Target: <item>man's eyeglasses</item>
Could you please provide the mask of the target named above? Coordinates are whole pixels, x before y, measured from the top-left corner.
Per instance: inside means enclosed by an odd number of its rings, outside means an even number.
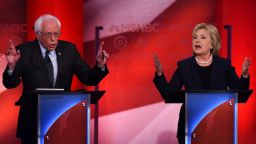
[[[39,32],[40,34],[46,38],[51,38],[53,35],[55,38],[59,38],[61,34],[61,32],[50,32],[42,33],[44,32]]]

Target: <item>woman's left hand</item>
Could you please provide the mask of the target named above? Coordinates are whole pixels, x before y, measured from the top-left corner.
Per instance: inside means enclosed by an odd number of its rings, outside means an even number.
[[[244,78],[248,78],[249,76],[249,69],[251,62],[251,58],[245,57],[244,61],[242,65],[242,75]]]

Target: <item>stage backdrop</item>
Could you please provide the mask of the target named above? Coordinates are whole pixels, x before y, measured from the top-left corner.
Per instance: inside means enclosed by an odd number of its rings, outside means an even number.
[[[204,22],[216,25],[220,30],[222,37],[222,47],[220,55],[227,58],[227,32],[223,26],[228,24],[233,26],[232,41],[232,62],[240,76],[242,62],[245,56],[250,56],[254,62],[256,56],[251,52],[255,46],[255,42],[253,38],[255,19],[255,15],[253,11],[253,6],[255,2],[251,0],[244,2],[234,1],[230,2],[218,0],[192,0],[188,1],[180,0],[144,0],[136,1],[124,0],[120,1],[107,0],[103,1],[98,0],[84,2],[84,13],[85,17],[84,32],[84,39],[85,55],[88,60],[92,60],[95,52],[95,26],[104,26],[100,33],[101,41],[104,41],[104,47],[110,54],[110,59],[108,65],[110,72],[109,76],[100,84],[100,89],[104,89],[108,91],[100,101],[99,135],[99,143],[110,143],[114,144],[127,143],[176,143],[175,139],[176,135],[177,121],[180,104],[164,104],[159,93],[153,84],[152,80],[154,76],[153,54],[158,54],[163,65],[165,75],[169,80],[176,67],[176,61],[192,56],[192,38],[191,34],[194,26],[198,23]],[[239,105],[239,143],[251,143],[254,141],[255,131],[252,127],[255,119],[255,95],[253,94],[247,104],[243,104]],[[251,71],[251,88],[255,88],[254,79],[255,68],[252,64]]]
[[[18,99],[21,94],[22,86],[21,84],[18,88],[11,89],[9,90],[5,89],[2,83],[2,74],[6,66],[6,62],[4,54],[8,47],[8,40],[11,38],[17,44],[21,43],[26,41],[35,39],[33,28],[34,22],[38,16],[49,13],[55,15],[61,20],[62,24],[62,34],[60,38],[64,40],[68,40],[72,42],[77,45],[78,51],[83,55],[83,33],[83,0],[77,0],[71,4],[69,0],[10,0],[6,1],[4,0],[0,0],[0,75],[1,73],[0,82],[1,80],[0,87],[0,144],[17,144],[20,142],[16,137],[16,130],[18,114],[19,107],[15,107],[14,104]],[[72,90],[80,89],[85,87],[75,78],[72,84]]]
[[[256,43],[254,39],[256,20],[255,6],[256,4],[253,0],[242,1],[237,0],[233,1],[211,0],[191,0],[187,1],[183,0],[134,0],[130,1],[126,0],[87,0],[71,3],[67,0],[48,0],[44,1],[38,0],[0,0],[0,73],[1,75],[6,65],[4,54],[8,45],[9,38],[12,38],[16,44],[26,41],[26,32],[29,31],[28,39],[33,39],[33,32],[31,28],[36,17],[41,14],[46,13],[51,13],[58,16],[62,21],[64,28],[64,32],[61,39],[71,40],[77,44],[87,60],[92,64],[94,63],[95,50],[94,51],[95,40],[95,26],[102,26],[105,28],[100,32],[101,40],[105,42],[104,48],[110,53],[110,59],[108,63],[110,74],[100,83],[99,88],[108,91],[101,100],[99,106],[100,110],[99,127],[99,143],[119,144],[122,143],[177,143],[175,138],[176,134],[178,115],[180,105],[176,104],[168,105],[164,104],[152,81],[154,75],[153,54],[158,54],[163,65],[165,74],[169,80],[175,69],[177,61],[192,55],[191,42],[191,33],[195,24],[202,22],[206,22],[214,24],[221,30],[222,42],[221,56],[226,57],[226,30],[222,27],[227,24],[232,25],[233,30],[232,37],[232,62],[239,74],[241,71],[241,65],[244,57],[248,56],[252,58],[253,62],[251,69],[251,88],[255,89],[255,55],[254,50]],[[18,107],[14,107],[14,103],[19,97],[21,92],[22,86],[11,90],[6,90],[1,82],[0,85],[0,144],[17,144],[20,142],[15,137],[16,128],[18,113]],[[246,104],[239,104],[239,143],[246,144],[255,143],[254,137],[256,136],[256,116],[255,95],[254,93]],[[72,89],[81,87],[80,83],[75,82]],[[85,49],[81,48],[82,36],[84,36],[83,44]],[[80,26],[84,24],[84,33],[83,35]],[[84,12],[81,11],[80,6],[84,6]],[[75,15],[81,17],[76,19]]]
[[[26,6],[25,0],[10,0],[6,1],[2,0],[0,2],[0,75],[1,73],[0,79],[1,83],[0,84],[0,144],[17,144],[20,142],[16,138],[16,130],[18,114],[19,107],[15,107],[14,104],[17,100],[21,93],[22,85],[15,89],[9,90],[5,89],[2,83],[2,74],[6,66],[6,62],[4,54],[9,46],[9,39],[11,39],[17,44],[21,43],[26,41],[27,26],[26,21],[26,13],[25,4]]]

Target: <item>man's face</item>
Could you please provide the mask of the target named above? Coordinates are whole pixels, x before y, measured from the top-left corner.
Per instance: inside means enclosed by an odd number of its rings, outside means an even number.
[[[36,33],[36,35],[38,39],[45,48],[50,51],[55,49],[58,43],[58,40],[61,33],[60,32],[60,28],[56,21],[52,20],[45,20],[47,21],[43,21],[41,27],[41,31]]]

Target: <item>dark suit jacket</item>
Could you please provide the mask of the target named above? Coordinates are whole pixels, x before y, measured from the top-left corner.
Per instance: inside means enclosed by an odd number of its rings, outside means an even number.
[[[43,61],[43,58],[38,41],[34,40],[20,45],[15,48],[20,50],[21,56],[17,63],[12,75],[7,74],[7,67],[3,75],[3,83],[6,88],[13,88],[17,86],[21,81],[23,85],[23,90],[22,95],[18,101],[17,100],[17,105],[20,105],[19,119],[18,121],[17,136],[23,138],[21,137],[31,136],[31,134],[36,132],[30,129],[35,129],[36,123],[35,124],[36,118],[35,116],[36,112],[36,95],[32,92],[37,88],[51,88],[50,83],[48,79],[47,71]],[[56,50],[57,59],[58,67],[57,77],[56,81],[55,88],[62,88],[68,91],[70,90],[73,76],[75,74],[81,82],[87,85],[95,85],[101,80],[109,73],[107,67],[104,72],[96,66],[92,70],[81,58],[77,50],[75,45],[69,42],[59,40]]]
[[[163,98],[163,99],[167,99],[170,95],[168,94],[172,91],[180,90],[184,86],[185,90],[204,90],[203,83],[201,82],[199,74],[196,67],[197,67],[196,61],[194,56],[178,62],[178,66],[171,79],[168,83],[164,75],[160,76],[155,75],[154,80],[153,80],[155,85]],[[217,90],[240,89],[248,89],[249,87],[249,78],[239,78],[236,73],[234,68],[231,64],[229,60],[215,56],[213,58],[212,68],[211,71],[210,86],[209,90]],[[183,104],[180,111],[177,136],[179,138],[184,138],[185,136],[185,109],[184,104]]]

